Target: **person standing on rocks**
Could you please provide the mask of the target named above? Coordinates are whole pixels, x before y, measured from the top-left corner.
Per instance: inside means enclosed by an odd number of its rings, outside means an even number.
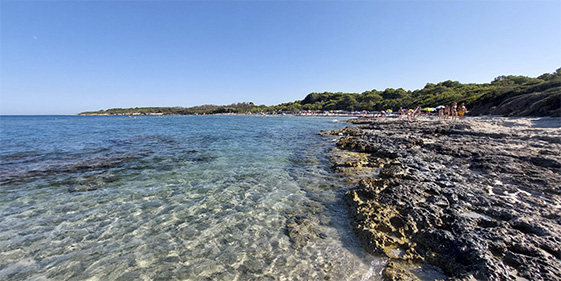
[[[452,107],[451,108],[452,120],[456,120],[457,118],[458,113],[457,110],[457,103],[454,103]]]
[[[462,120],[464,116],[464,115],[467,111],[467,108],[466,108],[464,103],[462,103],[459,109],[459,113],[458,111],[459,115],[461,121]]]
[[[444,112],[445,116],[445,120],[448,120],[450,115],[450,107],[451,106],[447,105],[446,104]]]

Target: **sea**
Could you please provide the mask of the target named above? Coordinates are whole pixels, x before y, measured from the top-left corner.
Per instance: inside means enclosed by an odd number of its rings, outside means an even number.
[[[351,229],[348,209],[342,198],[349,184],[331,171],[327,153],[335,145],[332,139],[318,135],[320,131],[346,127],[345,123],[329,117],[271,116],[0,116],[0,280],[351,280],[380,280],[382,270],[387,260],[371,255],[364,250]]]

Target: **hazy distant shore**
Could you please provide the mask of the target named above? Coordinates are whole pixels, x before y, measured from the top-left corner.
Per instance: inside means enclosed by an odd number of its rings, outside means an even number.
[[[353,228],[368,250],[392,258],[384,271],[385,278],[395,280],[415,280],[415,267],[410,264],[427,264],[439,267],[448,277],[469,280],[561,280],[561,160],[561,118],[527,118],[473,117],[462,120],[443,122],[435,120],[399,120],[395,118],[359,119],[355,121],[358,125],[329,133],[338,136],[337,148],[332,153],[333,169],[355,183],[356,187],[345,194],[353,215]]]
[[[306,111],[302,112],[285,112],[263,113],[225,113],[203,114],[177,114],[155,113],[141,113],[137,112],[127,113],[81,113],[77,115],[84,116],[170,116],[185,115],[189,116],[222,115],[229,116],[227,115],[236,116],[283,116],[287,115],[294,116],[310,116],[333,117],[374,117],[377,113],[351,112],[338,111],[330,112],[319,112]]]

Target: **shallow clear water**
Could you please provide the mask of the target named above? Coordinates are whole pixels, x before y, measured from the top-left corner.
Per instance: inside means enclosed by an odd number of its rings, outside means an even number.
[[[332,122],[331,118],[225,116],[177,116],[129,118],[125,117],[61,116],[10,117],[2,116],[0,123],[0,280],[152,280],[156,279],[205,280],[378,280],[385,260],[365,254],[351,231],[346,207],[342,199],[346,187],[342,181],[330,172],[325,153],[333,144],[316,134],[321,130],[339,128],[346,125]]]

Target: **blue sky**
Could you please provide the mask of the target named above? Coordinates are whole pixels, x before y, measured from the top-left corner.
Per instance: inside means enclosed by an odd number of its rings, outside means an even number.
[[[205,1],[3,1],[0,8],[0,114],[74,114],[83,111],[122,107],[159,106],[187,106],[241,102],[271,105],[302,99],[310,92],[361,92],[373,89],[400,88],[411,90],[422,88],[427,83],[455,80],[465,83],[485,83],[500,75],[522,75],[534,77],[561,67],[561,1]]]

